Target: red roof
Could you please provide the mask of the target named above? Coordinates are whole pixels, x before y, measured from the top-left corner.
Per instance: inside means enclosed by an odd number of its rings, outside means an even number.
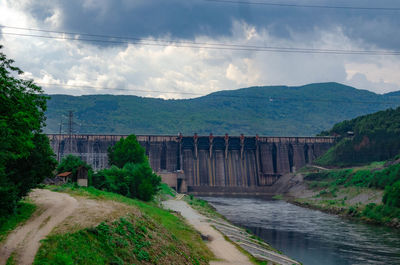
[[[59,174],[56,176],[63,177],[68,177],[73,174],[71,173],[73,172],[64,172]]]

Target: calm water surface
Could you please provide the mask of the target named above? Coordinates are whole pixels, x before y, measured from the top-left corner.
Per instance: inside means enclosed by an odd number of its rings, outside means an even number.
[[[233,223],[249,229],[277,249],[306,265],[357,264],[400,264],[400,231],[389,228],[369,225],[340,218],[336,216],[296,206],[283,201],[245,198],[202,197],[213,205],[216,209]]]

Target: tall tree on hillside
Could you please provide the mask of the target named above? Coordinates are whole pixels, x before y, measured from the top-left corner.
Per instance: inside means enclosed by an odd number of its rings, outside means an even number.
[[[158,190],[161,180],[161,178],[155,174],[151,168],[144,149],[137,140],[135,135],[129,135],[126,139],[122,138],[112,147],[108,149],[109,163],[112,168],[101,170],[93,175],[90,184],[97,188],[121,194],[133,198],[138,198],[145,201],[151,200]]]
[[[108,156],[110,165],[114,165],[120,168],[122,168],[126,163],[130,163],[139,164],[147,161],[147,157],[145,155],[145,150],[138,142],[135,135],[131,134],[126,139],[122,138],[113,146],[108,149]]]
[[[56,162],[47,137],[41,133],[43,128],[45,119],[44,113],[46,109],[46,103],[47,97],[44,96],[41,88],[34,84],[32,80],[25,80],[19,77],[23,72],[17,67],[13,66],[14,61],[6,58],[5,54],[0,51],[0,161],[0,216],[12,212],[15,208],[16,204],[21,197],[26,195],[30,188],[34,187],[46,177],[50,176],[55,167]]]

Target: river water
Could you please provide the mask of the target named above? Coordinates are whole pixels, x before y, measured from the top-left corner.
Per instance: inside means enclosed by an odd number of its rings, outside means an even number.
[[[247,228],[273,246],[288,256],[303,263],[304,265],[363,264],[400,264],[400,231],[390,228],[365,224],[345,219],[318,211],[296,206],[283,201],[247,198],[203,197],[202,199],[209,201],[217,210],[234,224]]]

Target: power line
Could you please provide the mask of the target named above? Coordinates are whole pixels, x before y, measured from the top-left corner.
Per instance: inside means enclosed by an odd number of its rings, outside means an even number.
[[[202,45],[213,46],[234,47],[243,48],[266,49],[277,49],[288,50],[311,51],[315,51],[338,52],[353,52],[355,53],[360,52],[378,53],[382,52],[395,53],[400,53],[400,51],[369,50],[349,50],[327,49],[304,48],[292,47],[263,46],[252,45],[230,44],[226,43],[204,42],[185,41],[181,40],[163,39],[157,39],[133,37],[126,36],[122,36],[99,34],[95,34],[79,32],[74,32],[60,31],[40,29],[35,28],[17,27],[12,26],[0,25],[0,28],[16,29],[18,30],[33,31],[49,33],[53,33],[67,35],[83,36],[104,38],[113,39],[130,40],[134,40],[133,44],[137,44],[144,41],[159,42],[164,42],[169,44],[167,45],[176,44],[185,44]]]
[[[294,98],[290,98],[269,96],[253,96],[245,95],[247,96],[239,95],[228,95],[214,94],[220,92],[225,92],[223,91],[213,92],[206,95],[198,93],[170,91],[150,90],[132,89],[114,88],[94,86],[80,85],[68,85],[58,84],[38,83],[34,82],[37,84],[41,84],[45,86],[53,86],[51,85],[65,87],[90,88],[93,88],[103,90],[114,90],[132,92],[140,92],[157,93],[176,94],[178,95],[183,94],[204,97],[204,96],[221,97],[229,98],[252,99],[265,99],[272,103],[275,101],[294,101],[315,102],[338,103],[364,104],[373,104],[392,105],[396,105],[394,104],[400,105],[400,100],[397,102],[391,102],[369,101],[353,101],[339,100],[321,99],[297,98],[299,97]]]
[[[50,39],[70,40],[77,41],[82,41],[102,43],[123,44],[134,44],[148,46],[158,46],[165,47],[169,46],[185,48],[210,49],[225,50],[247,51],[264,52],[294,53],[313,54],[325,54],[348,55],[387,55],[396,56],[400,55],[400,51],[372,50],[348,50],[326,49],[301,48],[295,47],[284,47],[262,46],[240,45],[220,43],[209,43],[185,42],[161,40],[161,42],[170,42],[168,43],[159,43],[155,40],[150,40],[155,43],[144,42],[144,40],[149,41],[149,39],[131,38],[131,40],[122,40],[125,37],[112,36],[110,35],[101,35],[82,33],[65,32],[45,30],[25,28],[17,28],[20,29],[35,31],[40,31],[59,34],[74,35],[74,37],[66,36],[47,36],[43,35],[9,32],[1,32],[5,35],[29,37],[34,37]],[[92,36],[107,38],[117,38],[121,40],[99,39],[81,38],[75,35]],[[0,26],[3,28],[12,28],[14,27]]]
[[[232,0],[204,0],[202,1],[208,2],[212,2],[228,4],[252,5],[272,6],[281,7],[307,8],[333,9],[345,9],[354,10],[387,11],[400,11],[400,7],[373,7],[351,6],[341,6],[319,5],[311,5],[293,4],[283,3],[263,2],[241,1],[240,0],[236,1]]]

